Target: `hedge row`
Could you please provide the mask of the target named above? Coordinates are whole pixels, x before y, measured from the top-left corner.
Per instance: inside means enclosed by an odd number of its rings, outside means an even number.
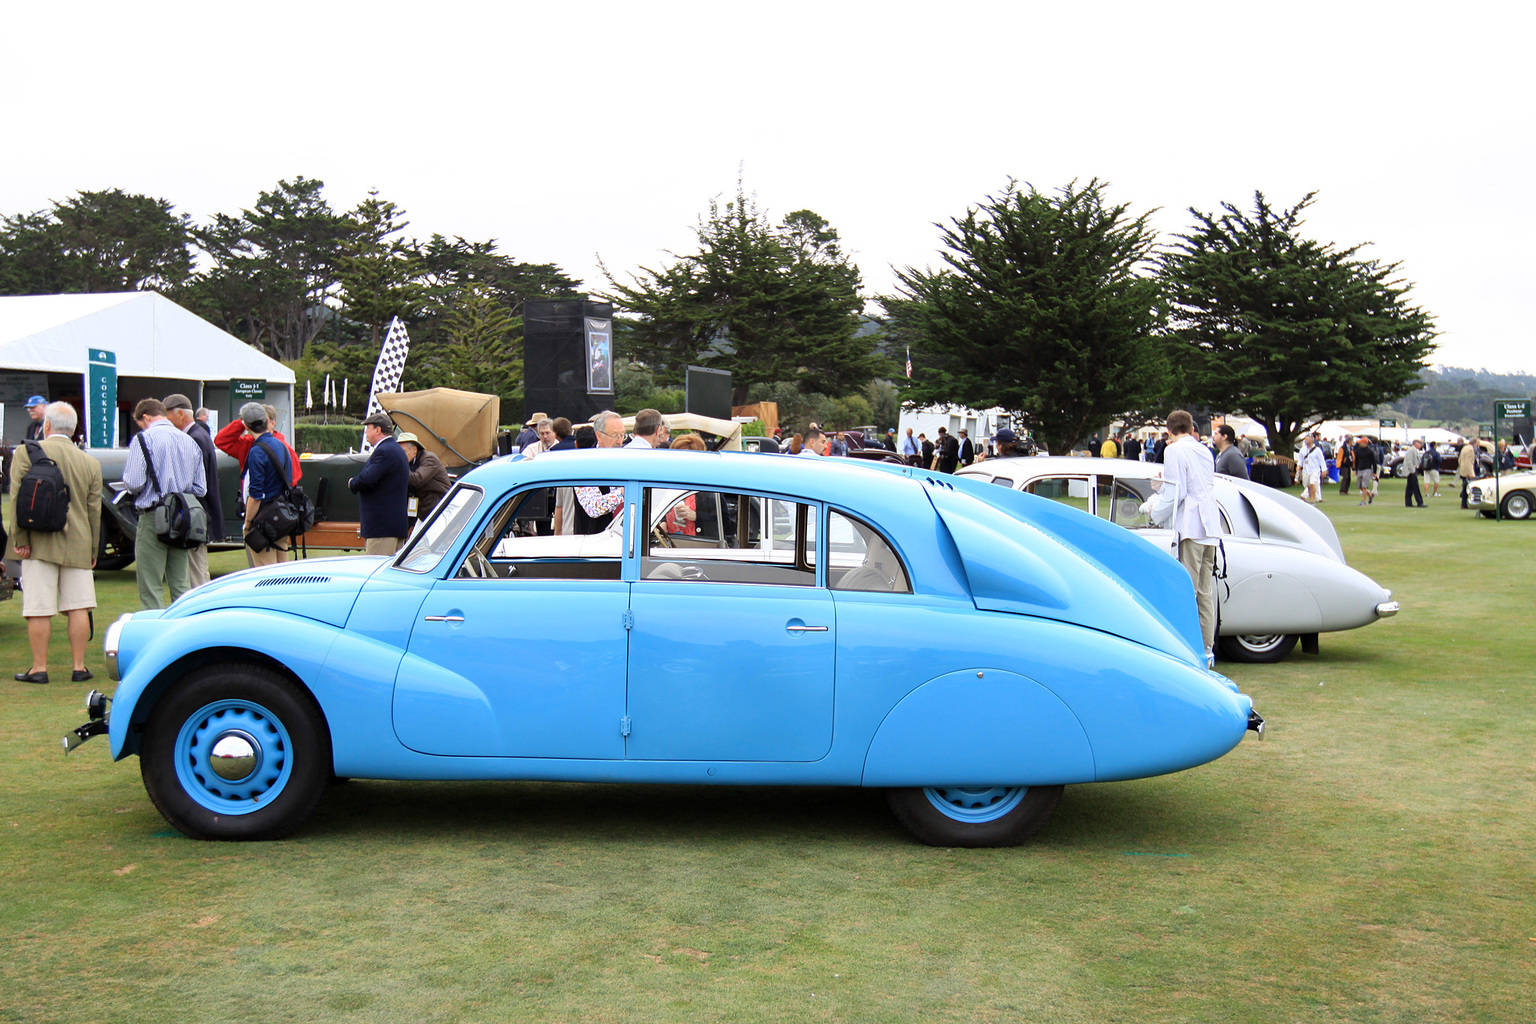
[[[329,454],[342,453],[358,449],[362,442],[362,427],[357,425],[333,424],[301,424],[295,425],[294,449],[301,453],[316,453]]]

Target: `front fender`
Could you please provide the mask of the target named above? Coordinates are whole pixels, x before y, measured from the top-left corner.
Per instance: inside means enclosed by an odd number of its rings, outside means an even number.
[[[130,619],[120,637],[119,660],[128,667],[113,697],[109,734],[114,761],[138,752],[138,737],[159,697],[185,673],[213,661],[246,658],[278,665],[311,690],[340,631],[336,627],[307,618],[267,609],[229,608],[186,618]]]

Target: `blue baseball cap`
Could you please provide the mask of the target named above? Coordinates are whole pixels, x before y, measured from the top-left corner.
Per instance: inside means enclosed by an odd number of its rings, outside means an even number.
[[[40,395],[33,395],[27,402],[25,407],[29,409],[34,407],[48,404],[48,400],[44,397]]]

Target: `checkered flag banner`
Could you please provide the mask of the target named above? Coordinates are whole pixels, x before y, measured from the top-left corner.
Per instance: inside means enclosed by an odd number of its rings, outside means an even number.
[[[409,349],[409,339],[405,326],[397,316],[391,320],[375,369],[370,396],[365,416],[384,411],[377,397],[381,393],[392,393],[398,391]],[[370,446],[363,442],[359,451],[369,451]]]

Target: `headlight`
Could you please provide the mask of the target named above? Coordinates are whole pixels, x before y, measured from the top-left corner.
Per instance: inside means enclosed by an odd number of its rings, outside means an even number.
[[[122,615],[107,628],[104,639],[104,651],[109,677],[115,681],[120,680],[118,661],[119,642],[121,633],[124,626],[134,615],[130,612]]]

